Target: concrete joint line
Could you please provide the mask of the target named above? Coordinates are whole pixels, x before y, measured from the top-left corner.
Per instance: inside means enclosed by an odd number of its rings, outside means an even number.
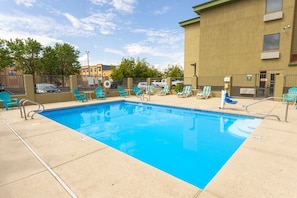
[[[13,128],[0,114],[1,121],[2,120],[6,125],[18,138],[27,148],[39,161],[52,175],[62,186],[73,198],[77,198],[77,197],[74,192],[70,189],[64,181],[50,168],[38,155],[26,142]]]

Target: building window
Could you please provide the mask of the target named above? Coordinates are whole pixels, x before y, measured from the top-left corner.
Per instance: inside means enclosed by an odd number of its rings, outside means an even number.
[[[279,50],[280,37],[280,33],[278,33],[274,34],[264,35],[263,50],[264,51],[275,50]]]
[[[9,70],[9,76],[16,76],[16,71],[12,70]]]
[[[282,10],[282,6],[283,0],[266,0],[266,13],[278,11]]]

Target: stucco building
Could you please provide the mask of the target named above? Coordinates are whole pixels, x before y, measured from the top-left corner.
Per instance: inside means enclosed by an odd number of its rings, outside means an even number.
[[[104,80],[106,78],[110,78],[110,76],[112,72],[112,67],[110,65],[96,64],[98,65],[88,66],[82,66],[80,70],[80,75],[85,76],[89,76],[98,78],[98,80]]]
[[[220,77],[221,80],[225,77],[231,77],[230,84],[233,94],[240,94],[242,87],[254,87],[258,94],[263,89],[270,88],[265,95],[280,95],[286,87],[297,86],[295,78],[284,78],[289,75],[297,75],[297,8],[296,0],[212,0],[205,3],[193,6],[193,11],[197,13],[197,17],[180,22],[180,26],[184,28],[184,65],[185,77],[190,77],[197,76],[199,85],[199,78],[204,80],[202,84],[208,84],[212,85],[214,90],[218,90],[224,87],[224,81],[219,83],[211,77]],[[275,93],[276,80],[279,80],[279,93]],[[211,82],[207,82],[207,78],[212,79]],[[196,69],[192,66],[196,63]]]

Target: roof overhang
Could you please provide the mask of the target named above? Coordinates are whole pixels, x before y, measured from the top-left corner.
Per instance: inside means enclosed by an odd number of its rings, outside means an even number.
[[[228,3],[233,1],[235,0],[211,0],[209,1],[192,7],[195,13],[196,12],[199,16],[200,14],[200,12],[207,9],[222,5],[223,4]],[[178,23],[182,27],[195,23],[200,22],[200,16],[195,18],[189,19]]]
[[[209,8],[213,8],[213,7],[221,5],[225,3],[228,3],[235,0],[212,0],[207,2],[206,2],[192,7],[195,13],[196,12],[198,14],[200,14],[201,11]]]
[[[192,24],[201,22],[200,21],[200,17],[196,17],[196,18],[189,19],[181,22],[179,22],[179,25],[182,27]]]

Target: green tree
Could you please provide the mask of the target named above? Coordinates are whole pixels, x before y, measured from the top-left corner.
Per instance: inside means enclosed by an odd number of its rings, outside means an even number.
[[[40,65],[41,65],[39,73],[42,75],[56,75],[60,74],[58,67],[58,57],[56,51],[53,47],[49,46],[48,46],[44,48],[42,56],[40,60]]]
[[[8,66],[13,64],[13,59],[10,54],[10,50],[6,44],[7,42],[6,40],[0,39],[0,72],[4,70],[4,68]]]
[[[162,73],[155,69],[151,67],[149,63],[144,59],[137,58],[136,62],[134,58],[123,58],[120,65],[118,67],[114,67],[112,72],[111,77],[113,80],[121,80],[121,79],[130,77],[133,78],[141,78],[158,77],[162,76]]]
[[[167,69],[165,70],[164,75],[166,77],[175,77],[179,78],[180,77],[184,77],[184,73],[183,68],[179,65],[169,65]]]
[[[80,64],[78,60],[79,54],[80,53],[79,51],[74,49],[74,47],[69,44],[66,43],[62,44],[56,43],[54,50],[56,54],[55,54],[57,61],[57,74],[63,75],[62,76],[62,85],[64,85],[64,76],[68,76],[74,74],[79,74],[80,72]],[[51,55],[53,55],[52,52]]]
[[[18,39],[7,41],[7,46],[10,48],[12,57],[16,62],[17,71],[18,70],[22,70],[24,74],[30,74],[34,75],[37,70],[38,72],[38,66],[40,55],[42,51],[42,45],[38,42],[37,41],[30,38],[26,40]]]

